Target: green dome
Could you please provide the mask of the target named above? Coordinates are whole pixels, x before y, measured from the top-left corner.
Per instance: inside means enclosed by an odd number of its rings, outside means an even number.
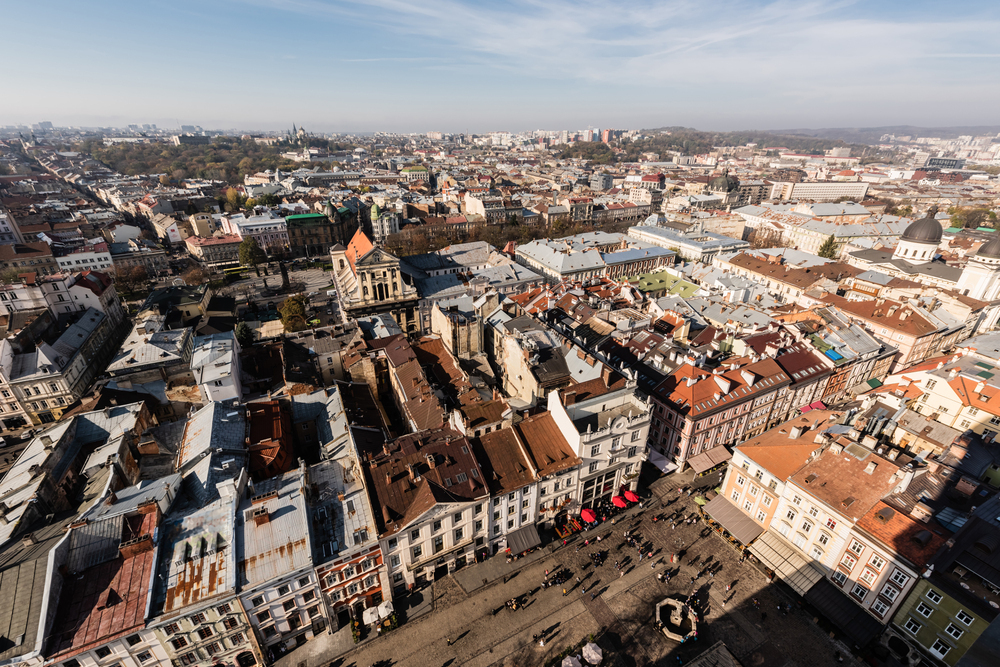
[[[377,220],[380,215],[380,209],[377,204],[373,204],[370,212],[370,216],[372,220]]]

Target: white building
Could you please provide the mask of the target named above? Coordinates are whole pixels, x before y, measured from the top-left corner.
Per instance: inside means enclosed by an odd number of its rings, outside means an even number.
[[[88,243],[81,247],[73,249],[62,255],[56,255],[55,259],[61,270],[72,272],[86,270],[106,270],[112,268],[112,261],[108,245],[102,241],[94,243]]]
[[[231,400],[242,400],[242,386],[240,378],[239,344],[232,332],[226,332],[195,337],[191,357],[191,369],[203,399],[207,402]]]

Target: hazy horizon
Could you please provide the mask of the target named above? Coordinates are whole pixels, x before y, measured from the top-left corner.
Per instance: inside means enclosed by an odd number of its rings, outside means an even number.
[[[480,7],[463,0],[442,0],[422,6],[390,0],[360,3],[331,0],[228,0],[212,3],[179,2],[138,6],[116,0],[89,6],[58,0],[51,3],[20,3],[3,9],[13,67],[4,74],[11,93],[0,98],[0,125],[27,125],[46,120],[62,126],[118,126],[149,122],[165,129],[194,124],[205,128],[280,131],[295,125],[317,132],[470,132],[683,126],[712,131],[893,126],[967,126],[996,124],[994,109],[1000,102],[1000,54],[990,40],[1000,26],[1000,5],[980,1],[946,5],[921,1],[880,3],[763,1],[615,3],[519,0]]]

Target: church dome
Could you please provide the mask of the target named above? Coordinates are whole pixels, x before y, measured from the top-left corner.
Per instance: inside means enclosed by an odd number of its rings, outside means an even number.
[[[910,224],[904,231],[901,237],[901,240],[911,241],[920,243],[937,244],[941,242],[943,229],[941,225],[935,218],[937,211],[937,207],[933,205],[924,218],[918,220]]]
[[[977,252],[975,257],[981,257],[995,259],[1000,259],[1000,232],[996,232],[993,238],[983,244]]]
[[[710,191],[719,192],[730,192],[736,190],[739,185],[739,180],[732,176],[729,176],[727,172],[725,172],[720,176],[711,180],[708,186]]]

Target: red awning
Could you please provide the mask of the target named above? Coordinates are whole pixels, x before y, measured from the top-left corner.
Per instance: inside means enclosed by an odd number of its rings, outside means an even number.
[[[813,409],[825,409],[826,407],[824,403],[820,401],[817,401],[813,403],[808,406]]]
[[[627,507],[626,501],[620,496],[612,496],[612,503],[619,508],[623,508]]]
[[[630,490],[626,490],[624,494],[624,498],[630,502],[634,503],[639,502],[639,498],[635,493]]]
[[[586,522],[590,523],[596,521],[596,513],[590,508],[582,510],[580,517]]]

